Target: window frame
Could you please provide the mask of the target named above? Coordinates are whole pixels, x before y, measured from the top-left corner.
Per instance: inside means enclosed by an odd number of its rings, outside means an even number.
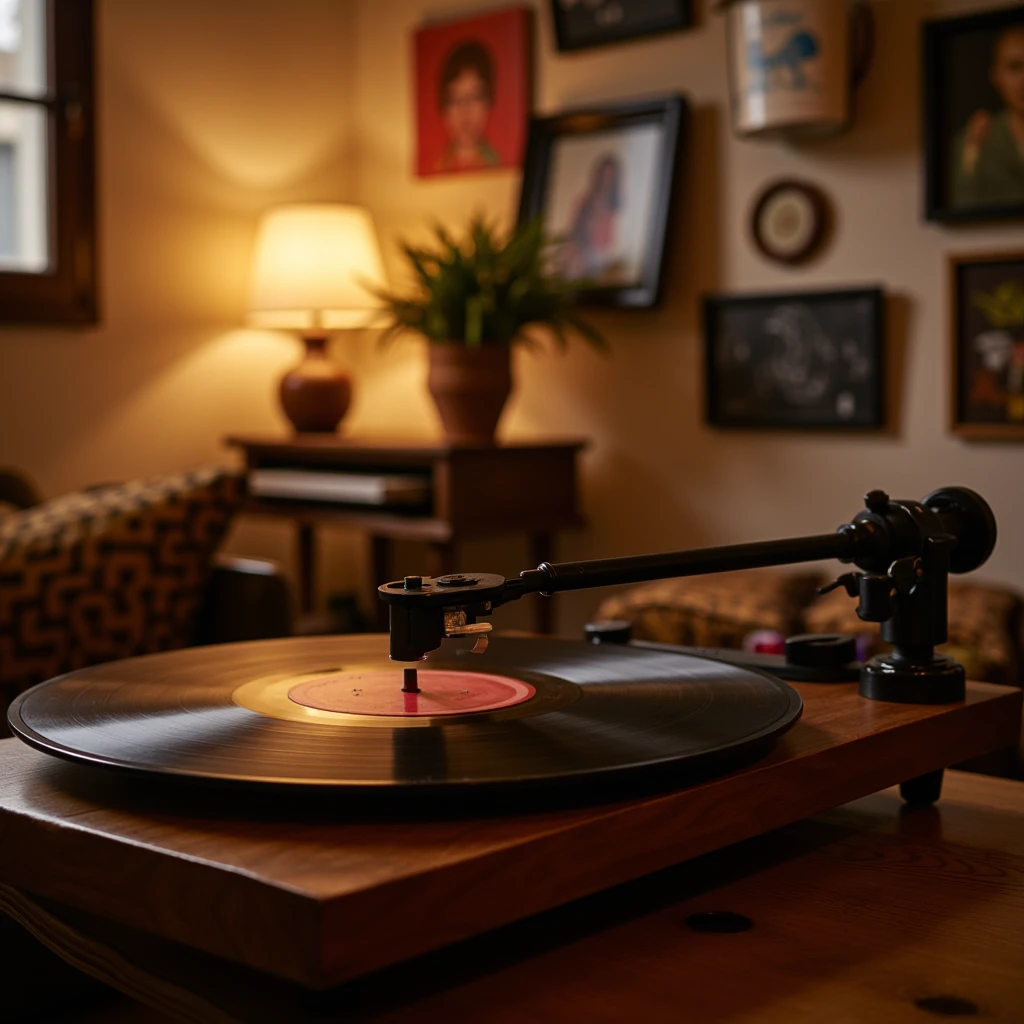
[[[42,272],[0,271],[0,324],[91,324],[97,321],[97,278],[95,169],[94,19],[93,0],[47,0],[48,71],[49,90],[38,98],[0,90],[0,100],[45,107],[48,117],[47,169],[49,268]]]

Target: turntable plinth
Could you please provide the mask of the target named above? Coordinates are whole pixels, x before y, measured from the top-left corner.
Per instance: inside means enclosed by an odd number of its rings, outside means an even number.
[[[62,763],[13,740],[0,741],[0,883],[318,989],[754,836],[892,785],[1017,741],[1022,693],[1005,687],[972,683],[963,704],[924,706],[874,702],[859,697],[855,685],[797,684],[806,706],[803,717],[766,758],[744,769],[679,790],[605,805],[448,820],[340,820],[288,800],[244,799],[226,790],[183,799],[149,783],[133,784],[108,772]]]

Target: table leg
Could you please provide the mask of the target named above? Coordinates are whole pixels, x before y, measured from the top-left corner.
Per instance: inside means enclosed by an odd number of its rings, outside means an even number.
[[[315,573],[316,567],[316,539],[314,525],[300,521],[297,532],[298,570],[299,578],[299,601],[301,614],[308,615],[313,611],[315,599],[316,585]]]
[[[447,575],[456,572],[456,557],[455,544],[451,542],[435,542],[430,545],[430,575],[435,576]]]
[[[375,536],[372,538],[373,580],[374,597],[376,600],[376,589],[381,583],[391,580],[395,573],[392,561],[392,542],[386,537]],[[450,542],[438,542],[429,544],[429,553],[427,563],[427,574],[433,576],[447,575],[455,571],[455,545]],[[388,606],[378,600],[373,615],[375,629],[380,632],[387,632],[389,628]]]
[[[373,601],[371,619],[377,632],[389,632],[389,617],[388,606],[377,597],[377,588],[383,583],[391,581],[393,575],[392,562],[393,544],[389,538],[375,535],[371,538],[372,558],[371,600]]]
[[[550,634],[554,632],[554,617],[553,598],[536,595],[531,598],[533,602],[533,612],[534,630],[541,634]],[[531,534],[531,563],[530,568],[534,568],[545,561],[550,561],[554,558],[553,539],[552,534],[545,532]]]
[[[900,784],[900,792],[904,801],[912,806],[930,806],[939,800],[944,776],[944,769],[937,770],[904,782]]]

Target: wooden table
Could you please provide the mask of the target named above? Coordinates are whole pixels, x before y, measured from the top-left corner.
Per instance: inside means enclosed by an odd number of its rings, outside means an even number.
[[[1024,799],[1015,784],[955,777],[937,809],[906,812],[891,793],[799,825],[800,818],[1015,740],[1020,725],[1021,691],[972,683],[965,704],[926,707],[865,701],[851,684],[799,684],[805,715],[768,756],[749,767],[678,790],[604,804],[503,813],[485,805],[474,814],[393,819],[372,807],[344,813],[334,798],[274,800],[206,790],[181,792],[59,762],[14,740],[0,741],[0,905],[69,960],[126,991],[189,1020],[307,1020],[325,1005],[360,1006],[385,1020],[678,1020],[689,1005],[695,1020],[921,1020],[912,1001],[945,995],[976,1001],[992,1019],[1015,1020],[1024,1010],[1020,964],[1024,877]],[[755,921],[750,932],[712,936],[687,929],[688,915],[713,909],[742,913]],[[686,862],[651,880],[641,877]]]
[[[300,605],[303,614],[312,611],[315,593],[316,527],[333,525],[354,528],[368,533],[372,542],[372,588],[407,571],[439,576],[466,567],[457,565],[456,545],[462,541],[518,534],[529,536],[529,567],[554,558],[554,535],[559,530],[583,526],[578,497],[578,455],[586,442],[515,443],[496,446],[404,443],[301,433],[290,438],[226,437],[225,443],[242,451],[248,470],[267,468],[295,468],[358,472],[420,472],[430,477],[430,507],[412,512],[318,502],[249,497],[244,509],[247,513],[288,519],[297,523]],[[428,544],[432,562],[425,568],[393,565],[393,540],[419,540]],[[533,597],[534,632],[552,633],[552,599]],[[376,627],[387,630],[387,607],[375,601]]]

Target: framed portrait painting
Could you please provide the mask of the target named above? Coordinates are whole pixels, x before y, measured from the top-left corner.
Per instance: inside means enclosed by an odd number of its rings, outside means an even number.
[[[563,52],[584,49],[609,43],[621,42],[693,26],[691,0],[550,0],[558,50]]]
[[[1013,253],[975,254],[950,258],[952,421],[952,431],[973,439],[1024,440],[1024,254],[1024,250]]]
[[[462,173],[521,166],[531,106],[531,42],[532,11],[526,7],[500,10],[490,14],[425,26],[415,34],[415,106],[417,117],[416,171],[419,176]]]
[[[531,120],[519,210],[520,222],[540,216],[546,233],[556,241],[554,260],[559,276],[573,284],[580,304],[640,308],[654,306],[660,301],[666,243],[678,157],[687,122],[688,109],[684,98],[676,95],[616,106],[574,111]]]
[[[707,296],[704,301],[704,316],[707,422],[720,427],[765,428],[874,429],[885,423],[884,354],[884,295],[879,288],[735,296]]]
[[[1024,4],[1013,7],[971,16],[925,23],[923,30],[925,170],[925,211],[927,219],[948,222],[1024,218]]]

